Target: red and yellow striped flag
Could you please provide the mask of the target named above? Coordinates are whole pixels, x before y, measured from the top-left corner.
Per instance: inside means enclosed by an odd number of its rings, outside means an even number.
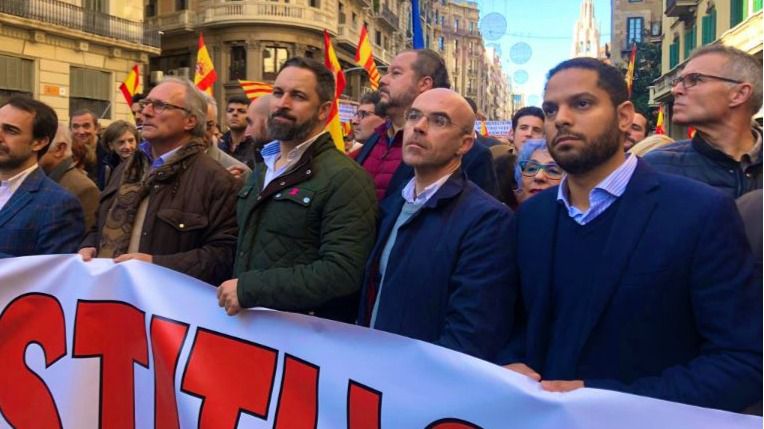
[[[631,98],[634,76],[635,70],[635,62],[637,50],[637,46],[635,41],[635,43],[633,43],[628,66],[626,74],[625,79],[627,85],[628,93],[629,98]]]
[[[250,100],[254,100],[264,95],[272,94],[272,85],[267,83],[253,81],[239,80],[239,83],[246,96]]]
[[[327,123],[326,128],[330,133],[338,149],[344,153],[344,141],[342,133],[342,128],[339,113],[339,99],[345,87],[345,77],[336,55],[327,30],[324,30],[324,43],[325,65],[335,76],[336,87],[335,96],[330,113],[327,119]]]
[[[665,134],[664,121],[664,119],[663,104],[660,104],[656,124],[655,134]]]
[[[349,122],[342,122],[341,124],[343,135],[343,136],[347,137],[348,136],[352,133],[352,124]]]
[[[139,84],[140,80],[140,74],[139,67],[136,63],[133,67],[123,83],[121,84],[119,88],[123,95],[129,107],[132,105],[132,98],[138,91]]]
[[[489,134],[486,123],[485,119],[482,119],[480,125],[480,135],[484,136],[488,136]]]
[[[368,72],[371,89],[376,91],[379,86],[380,76],[375,63],[371,44],[368,38],[368,33],[365,24],[362,28],[355,58],[356,63]]]
[[[217,78],[216,72],[208,51],[205,44],[202,33],[200,33],[198,44],[197,59],[194,78],[194,83],[198,89],[211,95],[212,93],[212,87]]]

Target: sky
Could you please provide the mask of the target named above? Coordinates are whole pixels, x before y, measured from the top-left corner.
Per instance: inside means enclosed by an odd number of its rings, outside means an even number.
[[[503,70],[512,82],[514,92],[526,94],[526,104],[540,106],[547,71],[560,62],[569,58],[574,26],[579,14],[581,0],[476,0],[480,10],[480,27],[486,47],[497,47],[500,54]],[[600,29],[601,47],[610,40],[610,0],[593,0],[595,17]],[[501,36],[502,16],[506,22],[506,31]]]

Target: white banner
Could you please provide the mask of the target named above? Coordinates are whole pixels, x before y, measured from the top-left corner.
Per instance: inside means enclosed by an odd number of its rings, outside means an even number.
[[[31,428],[277,428],[291,429],[312,428],[383,429],[414,428],[451,429],[477,428],[635,428],[761,428],[763,419],[602,390],[582,389],[568,393],[543,392],[536,382],[486,362],[429,344],[386,333],[295,314],[263,310],[246,311],[232,318],[217,306],[215,288],[178,273],[139,262],[114,265],[109,259],[83,263],[77,255],[30,257],[0,260],[0,427]]]

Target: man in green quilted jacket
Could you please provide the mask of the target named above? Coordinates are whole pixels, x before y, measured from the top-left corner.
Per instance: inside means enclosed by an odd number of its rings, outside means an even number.
[[[287,60],[281,68],[274,84],[267,127],[269,135],[274,141],[264,146],[261,152],[263,160],[257,163],[249,180],[239,193],[237,217],[240,230],[233,279],[223,282],[218,289],[219,304],[230,315],[236,314],[243,308],[259,306],[304,313],[331,319],[352,322],[357,314],[358,294],[364,265],[374,241],[377,209],[377,202],[372,181],[363,169],[337,149],[324,126],[331,109],[335,90],[334,77],[324,65],[312,59],[299,57]]]

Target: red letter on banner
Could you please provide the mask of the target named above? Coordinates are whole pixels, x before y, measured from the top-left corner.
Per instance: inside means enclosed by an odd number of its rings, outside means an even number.
[[[0,410],[8,423],[13,427],[21,429],[34,428],[61,428],[62,424],[53,398],[48,388],[39,376],[27,368],[25,360],[25,352],[28,345],[34,342],[43,348],[47,368],[66,354],[66,339],[64,314],[59,302],[52,296],[36,293],[31,293],[17,298],[8,305],[0,316],[0,385]]]
[[[240,412],[246,412],[266,420],[274,381],[278,352],[273,349],[237,338],[199,328],[188,360],[182,383],[183,392],[202,398],[203,402],[201,407],[198,428],[203,429],[231,428],[237,426]]]
[[[75,326],[73,356],[77,358],[94,357],[101,357],[101,409],[99,427],[106,428],[126,428],[131,429],[135,428],[134,417],[135,404],[133,364],[136,362],[148,369],[148,350],[144,317],[144,313],[131,305],[121,302],[97,301],[93,302],[79,301],[77,307]]]
[[[348,419],[348,429],[379,429],[381,426],[381,403],[382,393],[354,381],[350,380],[348,387],[347,413]]]
[[[175,387],[174,383],[179,355],[190,325],[153,315],[150,328],[151,332],[152,351],[154,364],[155,392],[155,429],[179,429],[179,419],[175,394]]]
[[[318,389],[319,367],[292,356],[286,354],[285,359],[281,388],[274,429],[313,429],[317,427],[318,409]]]
[[[461,420],[452,418],[448,418],[446,419],[442,419],[432,423],[425,428],[428,429],[482,429],[481,427],[476,425],[472,423]]]

